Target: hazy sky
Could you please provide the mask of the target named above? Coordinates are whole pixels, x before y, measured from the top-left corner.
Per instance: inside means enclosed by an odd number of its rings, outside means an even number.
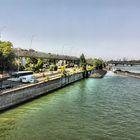
[[[8,40],[12,41],[15,47],[30,48],[40,51],[62,54],[73,55],[79,55],[83,52],[86,56],[91,57],[114,58],[121,58],[126,57],[131,58],[140,59],[140,0],[0,0],[0,30],[2,30],[1,35],[1,40]],[[6,27],[3,29],[4,25]],[[32,46],[31,44],[32,39]]]

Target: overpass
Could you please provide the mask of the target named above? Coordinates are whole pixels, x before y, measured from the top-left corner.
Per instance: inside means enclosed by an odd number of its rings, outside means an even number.
[[[77,57],[73,56],[61,55],[49,53],[40,52],[33,50],[29,49],[31,50],[19,49],[21,48],[15,48],[14,50],[15,54],[19,57],[26,57],[35,58],[39,58],[53,60],[59,60],[74,61],[78,61],[81,60]]]

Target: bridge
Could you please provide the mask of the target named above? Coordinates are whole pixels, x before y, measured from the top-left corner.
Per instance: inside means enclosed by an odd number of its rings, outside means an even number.
[[[112,61],[108,61],[107,64],[116,65],[114,66],[119,65],[130,65],[131,66],[136,65],[140,65],[140,60],[136,60],[124,61],[118,61],[110,60]]]
[[[33,50],[18,49],[20,48],[16,49],[18,48],[14,49],[15,54],[19,57],[23,57],[38,58],[46,59],[55,60],[61,60],[74,61],[78,61],[81,60],[77,57],[73,56],[61,55],[49,53],[40,52]]]

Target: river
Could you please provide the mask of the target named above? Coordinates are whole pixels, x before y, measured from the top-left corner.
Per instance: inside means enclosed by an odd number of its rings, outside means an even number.
[[[82,80],[64,88],[56,91],[51,94],[42,97],[0,114],[0,140],[140,140],[140,80],[134,78],[117,76],[110,72],[102,79],[88,79]]]

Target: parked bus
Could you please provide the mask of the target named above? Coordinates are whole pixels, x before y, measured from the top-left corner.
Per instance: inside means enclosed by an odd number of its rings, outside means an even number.
[[[33,77],[33,72],[31,71],[18,71],[20,72],[15,72],[11,74],[11,78],[9,80],[18,82],[29,83],[27,82],[31,83],[35,82],[35,79]]]

